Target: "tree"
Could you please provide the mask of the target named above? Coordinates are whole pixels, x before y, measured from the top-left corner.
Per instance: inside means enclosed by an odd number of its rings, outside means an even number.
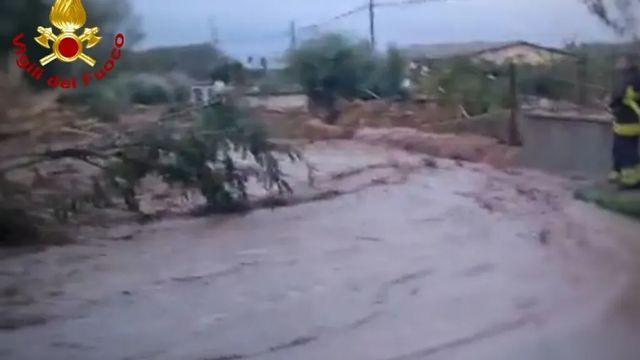
[[[408,61],[397,47],[393,46],[387,50],[387,55],[384,62],[383,71],[380,81],[382,96],[398,96],[402,91],[402,85],[405,78],[406,78],[408,66]]]
[[[431,94],[436,94],[450,104],[455,106],[462,105],[471,116],[488,112],[496,108],[501,108],[506,104],[508,89],[505,76],[493,77],[491,73],[499,70],[490,64],[478,64],[468,59],[456,59],[440,65],[432,70],[424,85],[426,91]]]
[[[213,81],[222,81],[228,84],[245,85],[247,81],[247,71],[240,61],[225,60],[215,67],[211,72],[210,76]]]
[[[292,192],[291,188],[285,180],[278,161],[274,155],[275,146],[268,141],[266,130],[247,114],[234,105],[230,100],[225,101],[207,109],[187,122],[192,125],[185,127],[183,122],[163,122],[141,134],[137,141],[128,148],[121,146],[117,155],[105,164],[106,188],[111,187],[119,192],[130,210],[137,211],[138,207],[135,190],[138,184],[146,175],[153,174],[160,175],[168,184],[198,189],[207,201],[208,210],[215,212],[227,212],[241,210],[248,206],[247,185],[250,179],[256,179],[267,189],[275,188],[280,192]],[[256,166],[248,168],[238,165],[238,160],[252,160]],[[290,151],[289,156],[293,159],[297,159],[299,155]]]
[[[373,78],[377,64],[375,54],[371,52],[367,42],[363,41],[356,41],[338,34],[329,34],[302,43],[297,49],[291,50],[287,57],[288,69],[290,73],[303,88],[312,104],[328,111],[325,117],[327,122],[334,123],[339,115],[336,102],[341,98],[350,99],[362,96]]]
[[[613,30],[617,34],[621,36],[631,36],[635,40],[638,34],[638,27],[637,16],[640,10],[640,1],[636,0],[581,0],[594,15],[598,17],[602,22]]]
[[[399,49],[393,46],[388,49],[386,55],[381,55],[372,50],[367,41],[352,39],[339,34],[329,34],[303,42],[299,48],[290,51],[287,58],[288,71],[303,88],[313,105],[326,110],[325,120],[330,123],[336,121],[339,114],[336,103],[340,99],[346,99],[380,97],[396,97],[402,94],[402,85],[408,71],[408,61]]]
[[[182,190],[196,189],[206,200],[206,211],[211,212],[233,212],[251,209],[246,186],[252,179],[266,188],[288,194],[293,190],[285,180],[275,153],[282,152],[294,161],[300,156],[293,150],[283,148],[268,141],[265,129],[248,114],[237,107],[228,99],[213,107],[197,111],[190,109],[169,112],[156,121],[107,136],[94,138],[90,141],[29,153],[5,156],[0,166],[0,245],[30,245],[34,241],[49,241],[52,230],[58,230],[76,215],[91,209],[124,208],[139,214],[140,210],[138,191],[140,181],[148,175],[158,175],[168,184]],[[96,172],[87,171],[86,180],[69,189],[50,190],[44,198],[39,187],[9,180],[14,171],[37,171],[37,165],[61,160],[82,162],[95,168]],[[78,124],[70,117],[68,125],[77,128]]]

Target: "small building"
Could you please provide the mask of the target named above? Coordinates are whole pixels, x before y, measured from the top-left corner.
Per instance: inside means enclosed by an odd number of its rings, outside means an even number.
[[[466,58],[476,61],[484,61],[499,65],[511,63],[534,65],[543,65],[569,58],[575,58],[575,55],[563,50],[535,44],[524,41],[514,41],[510,42],[479,42],[457,43],[447,43],[424,45],[414,45],[407,48],[407,53],[411,61],[415,64],[431,65],[435,62],[460,58]]]
[[[305,107],[308,100],[301,87],[297,85],[283,85],[276,89],[264,90],[257,86],[246,89],[242,89],[242,93],[236,93],[246,106],[253,107],[263,107],[271,109],[281,109]],[[221,81],[217,81],[213,83],[198,83],[191,86],[191,90],[190,103],[195,106],[206,106],[214,103],[226,94],[234,93],[237,89],[232,85],[226,85]]]
[[[206,83],[196,84],[191,86],[191,93],[190,100],[191,104],[199,106],[204,106],[213,103],[215,99],[216,99],[227,91],[227,86],[223,83],[225,82],[217,81],[213,83]]]

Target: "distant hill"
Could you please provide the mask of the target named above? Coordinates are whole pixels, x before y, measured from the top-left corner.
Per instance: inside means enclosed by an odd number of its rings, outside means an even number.
[[[210,74],[215,65],[225,59],[226,55],[221,51],[212,46],[211,44],[204,43],[191,45],[164,47],[154,48],[147,50],[129,53],[123,59],[126,70],[139,72],[166,73],[174,71],[184,73],[195,80],[202,81],[206,81],[210,79]]]

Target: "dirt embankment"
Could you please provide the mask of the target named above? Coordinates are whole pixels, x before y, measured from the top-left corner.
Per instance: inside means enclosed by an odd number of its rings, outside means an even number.
[[[459,135],[453,134],[439,134],[427,133],[408,128],[394,128],[384,129],[364,128],[355,133],[354,139],[373,145],[385,145],[409,151],[416,152],[438,157],[465,161],[486,163],[500,168],[507,167],[514,164],[517,156],[518,149],[500,144],[494,139],[482,136],[470,134]]]
[[[391,127],[407,127],[416,129],[427,130],[431,125],[457,119],[460,115],[456,109],[432,102],[397,102],[380,100],[372,101],[357,101],[340,103],[341,114],[335,125],[345,129],[347,133],[353,134],[356,129],[364,127],[386,128]],[[274,137],[287,138],[305,138],[305,123],[313,119],[317,119],[321,116],[304,108],[274,109],[265,107],[255,107],[254,112],[255,117],[266,124],[271,131]]]
[[[255,108],[256,118],[264,122],[275,138],[298,138],[316,141],[335,139],[354,139],[374,145],[383,145],[445,158],[477,162],[483,162],[500,167],[508,166],[514,163],[517,150],[503,144],[507,134],[508,112],[484,115],[471,119],[465,118],[454,108],[432,102],[393,102],[379,100],[375,101],[356,101],[342,104],[341,116],[335,125],[329,125],[302,108],[285,110],[271,110],[264,108]]]

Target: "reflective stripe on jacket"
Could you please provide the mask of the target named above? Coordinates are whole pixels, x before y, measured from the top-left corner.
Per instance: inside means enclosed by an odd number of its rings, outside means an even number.
[[[615,134],[623,136],[640,136],[640,104],[638,104],[639,95],[634,86],[628,85],[625,90],[624,94],[618,103],[617,109],[614,107],[614,114],[616,118],[613,126],[613,130]]]

